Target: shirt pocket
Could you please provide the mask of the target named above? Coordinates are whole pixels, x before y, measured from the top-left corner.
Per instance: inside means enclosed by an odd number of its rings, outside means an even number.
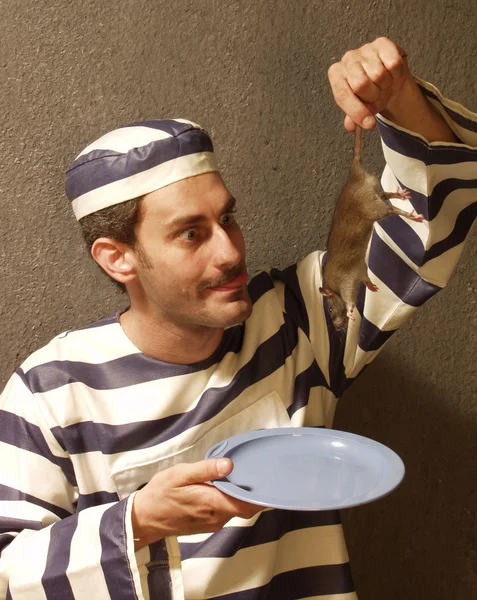
[[[194,442],[179,449],[175,440],[161,444],[156,448],[147,450],[147,456],[136,456],[134,452],[122,456],[121,464],[113,466],[112,477],[120,498],[124,498],[150,481],[155,473],[159,472],[179,463],[193,463],[204,459],[208,449],[215,444],[231,436],[254,430],[284,427],[290,427],[290,418],[277,391],[273,391],[224,420],[217,419],[212,423],[205,423],[197,427],[202,429],[203,433],[199,430]]]

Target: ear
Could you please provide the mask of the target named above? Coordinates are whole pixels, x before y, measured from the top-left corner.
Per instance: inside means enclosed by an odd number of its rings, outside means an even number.
[[[334,295],[332,291],[328,288],[324,288],[320,287],[319,290],[319,291],[322,295],[326,297],[330,297]]]
[[[117,241],[111,238],[103,237],[95,240],[92,246],[91,251],[92,257],[107,274],[114,279],[124,284],[130,283],[137,277],[132,258],[131,249],[125,244]]]

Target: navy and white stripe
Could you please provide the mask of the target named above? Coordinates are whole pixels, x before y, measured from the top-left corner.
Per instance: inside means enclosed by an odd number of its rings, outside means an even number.
[[[67,169],[65,184],[66,194],[71,202],[74,213],[78,220],[89,214],[119,203],[139,197],[185,178],[217,170],[212,142],[207,132],[198,125],[182,119],[144,121],[121,127],[103,136],[83,150]]]
[[[339,514],[334,512],[312,513],[266,510],[249,520],[234,518],[217,533],[167,538],[135,553],[130,515],[133,493],[156,473],[177,463],[201,460],[210,446],[231,434],[266,427],[297,426],[330,427],[337,400],[400,326],[449,281],[477,211],[477,116],[440,96],[436,89],[421,81],[426,94],[446,118],[463,144],[431,144],[381,118],[379,124],[387,164],[381,184],[388,191],[404,186],[412,192],[410,201],[393,200],[401,206],[413,206],[425,215],[424,223],[414,223],[393,215],[376,226],[369,247],[369,276],[379,287],[377,294],[361,287],[355,318],[346,336],[334,331],[318,290],[325,254],[317,251],[287,270],[260,270],[248,284],[254,310],[245,324],[228,329],[212,357],[194,365],[172,365],[144,356],[125,336],[116,314],[91,326],[62,334],[27,359],[9,381],[0,401],[0,598],[74,599],[233,600],[285,599],[356,600]],[[87,148],[74,167],[79,169],[91,159],[114,161],[127,149],[121,131],[112,142]],[[131,129],[148,129],[144,144],[161,143],[161,136],[183,136],[181,121],[155,127],[154,123],[135,125]],[[84,187],[78,199],[92,193]]]

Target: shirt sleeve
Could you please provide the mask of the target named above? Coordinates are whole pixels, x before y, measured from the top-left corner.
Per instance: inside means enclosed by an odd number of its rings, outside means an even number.
[[[12,376],[0,398],[0,599],[13,599],[22,598],[76,600],[119,600],[144,599],[136,556],[130,514],[133,496],[77,511],[78,488],[70,457],[61,447],[47,425],[36,399],[25,384],[20,371]],[[160,598],[167,600],[173,597],[168,593]]]
[[[334,330],[326,310],[326,304],[317,289],[321,284],[324,253],[315,253],[298,264],[297,272],[309,320],[309,333],[319,365],[327,380],[330,389],[336,397],[340,397],[365,366],[374,359],[394,332],[403,324],[428,300],[447,285],[462,253],[466,239],[477,214],[477,115],[458,104],[443,97],[436,88],[422,80],[418,80],[421,90],[442,115],[459,140],[455,143],[434,142],[429,144],[423,137],[400,127],[378,115],[378,127],[386,163],[381,182],[384,191],[396,191],[405,187],[412,194],[409,202],[393,198],[392,203],[398,207],[424,214],[424,221],[420,223],[396,215],[390,216],[375,224],[367,254],[369,277],[380,290],[374,293],[361,285],[355,312],[356,320],[351,322],[346,335]]]

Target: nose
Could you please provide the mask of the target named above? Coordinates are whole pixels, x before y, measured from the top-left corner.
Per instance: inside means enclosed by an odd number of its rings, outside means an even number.
[[[243,239],[240,231],[236,230],[233,234],[219,225],[215,230],[213,235],[212,252],[214,266],[223,270],[234,267],[241,262],[243,249]]]

